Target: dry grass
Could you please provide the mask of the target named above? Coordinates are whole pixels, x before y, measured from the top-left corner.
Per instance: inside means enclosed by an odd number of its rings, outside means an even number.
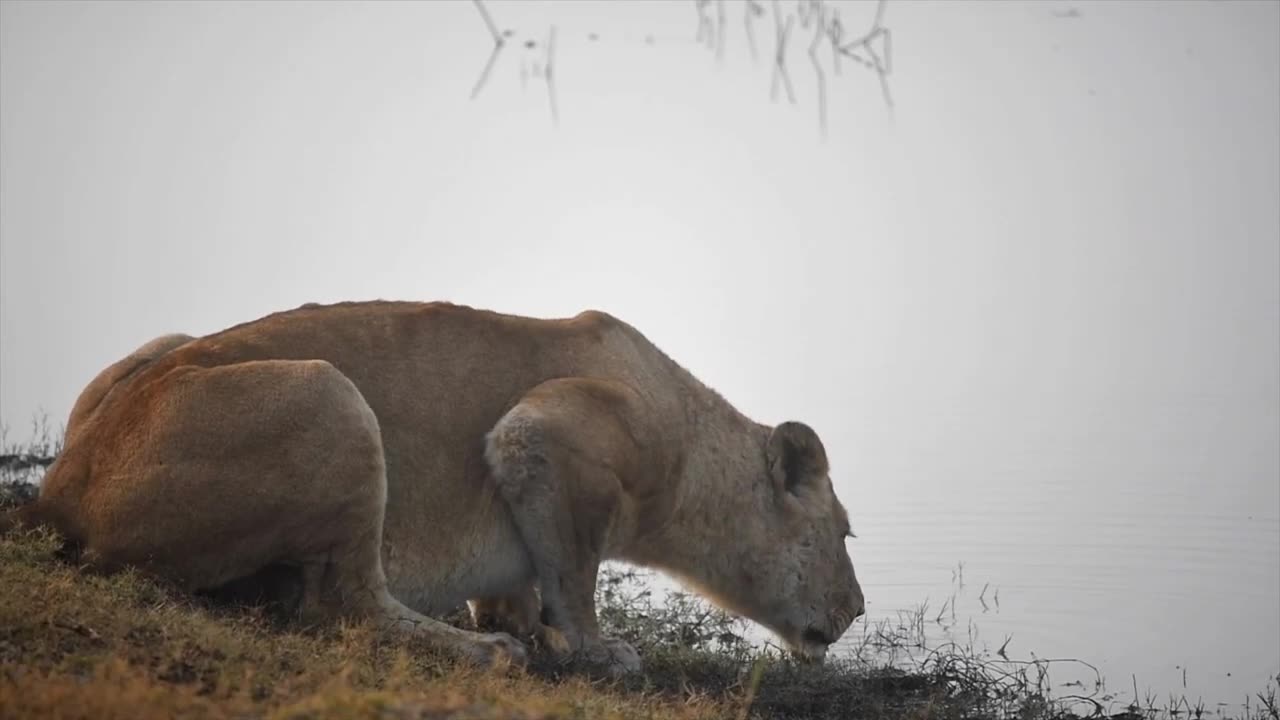
[[[9,718],[232,718],[255,717],[288,718],[337,717],[380,718],[731,718],[739,708],[733,698],[712,699],[627,692],[572,676],[552,683],[529,673],[503,676],[458,666],[411,642],[383,640],[367,626],[278,627],[257,611],[211,607],[132,572],[103,577],[85,572],[56,558],[61,542],[52,533],[36,531],[0,537],[0,715]]]
[[[811,668],[750,654],[745,645],[734,651],[714,652],[670,639],[683,637],[699,647],[719,625],[701,615],[682,616],[680,606],[641,613],[627,633],[644,651],[646,672],[618,683],[595,681],[539,656],[529,671],[505,676],[460,666],[411,641],[384,638],[364,624],[305,627],[272,619],[264,609],[226,606],[187,595],[134,571],[102,576],[74,566],[60,557],[62,542],[54,533],[39,530],[14,532],[0,538],[0,718],[319,718],[672,718],[677,719],[843,717],[901,717],[953,717],[944,688],[897,670],[850,672],[841,667]],[[621,623],[620,609],[641,610],[630,604],[607,606],[606,615]],[[672,634],[655,630],[662,624],[685,625]]]

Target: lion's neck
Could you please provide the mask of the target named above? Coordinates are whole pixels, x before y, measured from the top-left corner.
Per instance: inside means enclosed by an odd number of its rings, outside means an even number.
[[[682,463],[672,479],[678,496],[670,517],[661,526],[661,531],[645,539],[636,557],[626,558],[668,572],[708,594],[722,597],[732,588],[740,586],[742,565],[748,560],[737,555],[746,549],[740,539],[752,536],[767,489],[760,486],[768,428],[749,419],[706,386],[689,388],[685,396]]]

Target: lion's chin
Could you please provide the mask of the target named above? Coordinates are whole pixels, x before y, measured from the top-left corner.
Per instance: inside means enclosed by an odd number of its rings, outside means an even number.
[[[820,666],[824,663],[828,650],[828,645],[806,641],[802,641],[791,645],[790,652],[793,658],[803,664]]]

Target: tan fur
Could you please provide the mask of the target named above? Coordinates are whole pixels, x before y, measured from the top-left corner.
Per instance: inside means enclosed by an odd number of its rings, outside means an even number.
[[[524,648],[507,634],[471,634],[429,619],[467,600],[518,632],[533,632],[557,650],[577,652],[613,671],[635,670],[640,660],[625,643],[600,636],[592,599],[599,562],[615,558],[668,571],[725,606],[766,625],[803,656],[819,657],[863,610],[863,599],[843,542],[849,522],[829,483],[826,453],[813,430],[796,422],[770,428],[747,419],[622,321],[594,311],[558,321],[516,317],[445,304],[371,302],[304,306],[197,339],[166,335],[106,370],[86,388],[70,417],[65,450],[47,474],[38,503],[26,515],[57,527],[101,567],[139,565],[196,589],[216,587],[277,564],[301,567],[304,613],[371,617],[482,662],[522,661]]]

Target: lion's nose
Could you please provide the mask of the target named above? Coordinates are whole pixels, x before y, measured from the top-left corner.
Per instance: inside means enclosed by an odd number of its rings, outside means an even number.
[[[849,598],[849,607],[852,609],[851,622],[856,619],[865,615],[865,597],[862,592],[861,588],[855,581],[854,586]]]

